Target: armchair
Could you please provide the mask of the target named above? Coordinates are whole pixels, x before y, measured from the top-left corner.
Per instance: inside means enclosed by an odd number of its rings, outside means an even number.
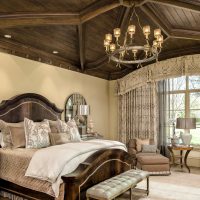
[[[136,167],[143,170],[151,172],[151,174],[156,174],[169,175],[170,173],[169,159],[161,155],[159,149],[154,150],[154,152],[149,151],[142,151],[142,144],[146,144],[146,145],[150,144],[154,144],[155,143],[151,140],[150,140],[130,139],[127,145],[128,152],[131,156],[135,157],[135,161],[133,164],[133,168],[137,168]]]

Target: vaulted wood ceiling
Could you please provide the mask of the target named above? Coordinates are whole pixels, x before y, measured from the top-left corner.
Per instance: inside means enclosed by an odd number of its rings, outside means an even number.
[[[117,79],[138,68],[134,65],[124,65],[120,68],[117,68],[115,63],[109,62],[104,50],[103,44],[104,34],[112,32],[114,27],[119,27],[123,30],[127,29],[128,20],[130,17],[130,0],[46,0],[6,0],[0,2],[0,51],[37,61],[46,63],[99,77],[106,79]],[[159,60],[190,54],[200,53],[200,0],[136,0],[136,10],[139,16],[142,25],[149,24],[153,30],[154,28],[161,27],[165,40],[162,51],[159,57]],[[145,43],[141,32],[136,32],[136,41],[140,44]],[[4,37],[5,34],[12,35],[10,39]],[[58,51],[58,54],[53,54],[52,51]]]

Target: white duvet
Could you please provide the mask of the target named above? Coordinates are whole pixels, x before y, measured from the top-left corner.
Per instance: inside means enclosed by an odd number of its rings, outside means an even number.
[[[101,140],[96,139],[94,140],[78,142],[68,143],[61,145],[52,146],[44,149],[38,150],[33,156],[30,162],[27,170],[25,176],[27,176],[39,179],[48,181],[52,183],[52,188],[55,194],[55,197],[58,197],[59,193],[59,188],[62,181],[61,176],[68,174],[72,172],[77,168],[80,163],[84,161],[92,154],[98,150],[109,148],[114,148],[121,149],[126,151],[126,147],[124,144],[117,141]]]

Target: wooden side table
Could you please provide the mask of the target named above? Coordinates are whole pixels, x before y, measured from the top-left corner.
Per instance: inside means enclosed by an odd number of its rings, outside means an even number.
[[[181,168],[183,168],[183,166],[185,165],[189,172],[190,174],[190,169],[188,165],[187,164],[187,159],[189,154],[192,149],[193,151],[193,147],[191,146],[175,146],[169,145],[168,148],[170,152],[172,157],[172,162],[173,160],[172,164],[175,165],[181,165]],[[178,151],[176,150],[180,151],[180,156],[175,155],[174,152],[174,151]],[[178,163],[176,162],[176,158],[179,158],[180,160],[180,162]],[[185,156],[183,156],[183,151],[186,151]],[[183,163],[183,158],[184,160],[184,164]]]

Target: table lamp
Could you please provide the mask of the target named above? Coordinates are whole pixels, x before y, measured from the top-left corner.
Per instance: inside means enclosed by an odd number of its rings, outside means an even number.
[[[183,144],[189,146],[192,138],[192,135],[190,133],[190,129],[196,129],[196,118],[177,118],[176,125],[176,129],[184,129],[185,131],[186,132],[181,134],[181,138],[183,142]]]

